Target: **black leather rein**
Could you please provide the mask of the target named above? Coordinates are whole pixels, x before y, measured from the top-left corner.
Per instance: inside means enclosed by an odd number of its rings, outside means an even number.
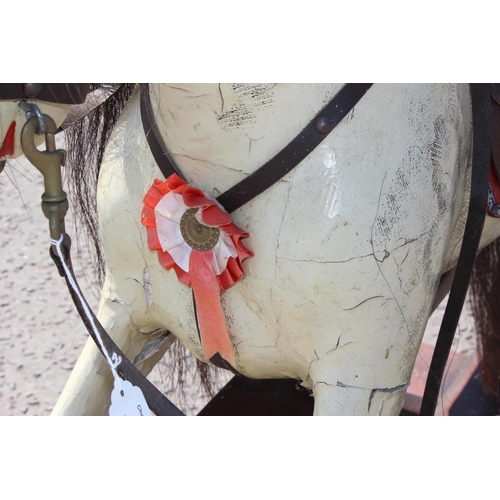
[[[110,353],[116,354],[121,359],[120,363],[116,366],[116,370],[121,377],[141,389],[149,407],[156,415],[169,416],[184,416],[183,412],[179,409],[167,398],[141,373],[119,348],[107,333],[85,300],[79,288],[80,296],[76,292],[70,284],[71,280],[77,287],[78,284],[73,271],[70,255],[71,240],[68,235],[64,234],[62,245],[64,255],[64,259],[69,275],[66,272],[59,256],[51,246],[50,251],[50,255],[57,267],[60,275],[64,277],[74,303],[81,318],[87,330],[104,357],[106,356],[95,333],[91,323],[93,323],[98,331],[105,349]]]
[[[425,388],[420,412],[420,416],[434,416],[445,369],[466,296],[476,255],[478,250],[487,210],[487,203],[491,149],[490,138],[490,95],[489,84],[470,84],[472,104],[473,130],[473,151],[471,181],[471,189],[468,214],[462,245],[453,282],[431,362]]]

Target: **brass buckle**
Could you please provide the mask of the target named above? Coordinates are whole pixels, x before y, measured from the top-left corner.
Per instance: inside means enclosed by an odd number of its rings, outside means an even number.
[[[43,174],[45,190],[41,197],[42,201],[41,205],[43,213],[49,221],[50,236],[52,240],[58,240],[64,231],[64,218],[68,209],[67,195],[62,188],[61,167],[65,164],[66,156],[66,151],[55,147],[55,136],[57,129],[55,122],[50,116],[39,113],[32,113],[21,131],[21,146],[26,158]],[[46,151],[40,151],[36,148],[34,140],[35,133],[41,129],[39,120],[42,115],[44,120]]]

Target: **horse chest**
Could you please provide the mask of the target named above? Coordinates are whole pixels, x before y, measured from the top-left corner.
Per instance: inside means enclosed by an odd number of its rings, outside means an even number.
[[[311,367],[327,365],[334,367],[329,376],[345,385],[373,383],[374,367],[382,364],[388,369],[378,371],[378,383],[387,385],[396,372],[401,383],[409,376],[403,362],[414,355],[430,305],[424,298],[433,295],[442,269],[446,244],[457,213],[459,189],[465,178],[467,152],[459,138],[468,132],[465,99],[461,88],[396,86],[377,86],[355,109],[302,163],[275,185],[234,213],[235,222],[251,234],[247,245],[256,255],[245,263],[245,277],[222,295],[223,305],[233,343],[237,346],[237,369],[252,377],[296,377],[311,382]],[[213,195],[225,190],[265,162],[316,113],[320,102],[337,90],[336,86],[316,88],[306,104],[300,102],[301,119],[290,120],[289,111],[302,89],[262,89],[259,105],[248,96],[243,105],[232,88],[233,101],[221,86],[195,91],[161,86],[154,91],[161,119],[158,123],[172,157],[189,182]],[[199,358],[201,354],[190,291],[165,271],[148,251],[138,223],[142,197],[158,173],[148,153],[144,138],[137,131],[137,102],[130,108],[127,126],[114,139],[115,144],[126,149],[119,154],[120,162],[113,162],[114,150],[109,151],[101,176],[100,217],[104,234],[114,234],[105,250],[114,275],[125,288],[122,295],[132,298],[138,291],[122,277],[123,268],[140,283],[146,263],[152,284],[154,308],[138,307],[137,317],[148,314],[170,328]],[[132,235],[141,245],[116,245],[117,241],[130,241]],[[458,106],[451,110],[448,104],[452,90]],[[239,107],[239,116],[229,121],[229,110]],[[343,362],[346,356],[355,362]]]

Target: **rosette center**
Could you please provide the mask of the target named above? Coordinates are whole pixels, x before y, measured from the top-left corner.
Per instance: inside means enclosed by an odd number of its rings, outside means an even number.
[[[200,223],[196,217],[196,213],[200,208],[196,207],[185,211],[181,218],[180,225],[181,233],[186,243],[192,248],[199,251],[207,251],[215,247],[218,241],[220,232],[219,228],[204,225]]]

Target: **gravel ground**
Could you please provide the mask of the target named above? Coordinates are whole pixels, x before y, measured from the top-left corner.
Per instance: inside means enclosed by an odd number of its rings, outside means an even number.
[[[43,191],[42,177],[24,158],[9,162],[0,178],[0,218],[2,259],[0,263],[0,415],[26,416],[35,415],[49,415],[56,402],[88,336],[74,307],[65,285],[48,254],[48,223],[40,210],[40,197]],[[195,414],[205,401],[196,382],[186,397],[179,396],[167,383],[167,368],[161,364],[148,378],[161,389],[187,414]],[[83,293],[95,311],[98,303],[97,293],[92,287],[92,269],[85,244],[80,243],[79,248],[74,244],[72,259]],[[475,336],[470,311],[465,308],[460,325],[460,336],[456,338],[457,352],[471,352],[475,347]],[[432,343],[435,339],[444,307],[442,304],[431,318],[426,333],[426,343]],[[66,220],[68,234],[75,240],[70,209]],[[220,386],[229,378],[223,370],[217,374]],[[189,372],[185,378],[191,379]]]
[[[43,191],[43,178],[24,158],[6,166],[1,178],[0,199],[1,248],[3,256],[0,267],[0,415],[49,415],[62,389],[87,338],[87,333],[80,321],[64,283],[49,256],[48,223],[40,209],[40,197]],[[85,249],[73,258],[76,274],[92,307],[96,306],[98,301],[90,291],[88,275],[84,276],[85,264]],[[67,231],[72,234],[70,223]]]

